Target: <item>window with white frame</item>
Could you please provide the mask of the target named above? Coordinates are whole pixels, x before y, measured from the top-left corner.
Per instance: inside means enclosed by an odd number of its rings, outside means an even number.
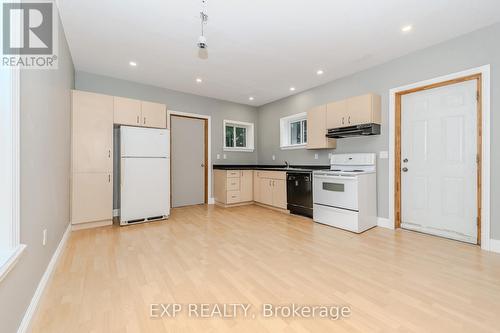
[[[19,229],[19,135],[19,69],[14,69],[3,67],[0,70],[0,87],[2,87],[0,94],[0,156],[3,156],[0,160],[0,282],[13,266],[24,249],[24,245],[20,244]]]
[[[305,148],[307,144],[307,113],[305,112],[294,115],[286,117],[280,119],[280,145],[282,149],[294,149]]]
[[[254,150],[254,124],[252,123],[228,120],[223,120],[224,134],[224,151],[243,151],[250,152]]]

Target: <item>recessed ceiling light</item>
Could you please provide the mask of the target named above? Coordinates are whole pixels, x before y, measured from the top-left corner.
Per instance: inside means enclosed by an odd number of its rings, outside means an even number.
[[[325,74],[324,73],[324,71],[320,69],[318,70],[317,70],[316,74],[319,75]]]
[[[249,100],[252,101],[254,100],[254,97],[249,97]]]
[[[295,91],[295,87],[290,87],[289,90],[291,91]]]
[[[408,32],[412,30],[412,25],[407,25],[401,28],[402,33],[403,32]]]
[[[202,79],[200,78],[196,78],[196,82],[198,83],[202,83]]]
[[[133,61],[131,61],[130,60],[129,65],[134,67],[137,66],[137,63]]]

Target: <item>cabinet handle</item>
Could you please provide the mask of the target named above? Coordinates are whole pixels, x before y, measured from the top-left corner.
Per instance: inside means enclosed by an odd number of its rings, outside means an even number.
[[[109,184],[111,182],[111,178],[109,173],[108,175],[108,180]]]
[[[108,150],[108,158],[112,157],[111,156],[111,152],[112,151]]]
[[[348,122],[350,125],[350,115],[348,118]]]
[[[344,117],[342,117],[342,126],[344,123]]]
[[[145,116],[143,120],[145,126],[146,123],[146,118]]]
[[[141,123],[139,121],[139,116],[137,116],[137,124]]]

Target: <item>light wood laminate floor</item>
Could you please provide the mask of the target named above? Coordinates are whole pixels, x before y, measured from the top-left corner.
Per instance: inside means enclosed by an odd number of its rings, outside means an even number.
[[[73,232],[40,305],[33,324],[33,332],[227,332],[500,332],[500,255],[481,251],[479,247],[409,231],[375,228],[359,235],[314,223],[310,220],[255,206],[224,208],[212,206],[196,206],[174,209],[168,221],[124,227],[107,227]],[[175,318],[150,319],[150,303],[250,303],[257,317],[230,319],[193,319],[182,313]],[[348,318],[336,321],[325,319],[262,318],[260,308],[263,303],[323,305],[349,305],[353,314]]]

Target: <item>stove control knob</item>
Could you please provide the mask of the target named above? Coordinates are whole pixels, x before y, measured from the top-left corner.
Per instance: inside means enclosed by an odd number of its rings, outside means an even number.
[[[409,168],[406,167],[402,168],[403,173],[404,172],[407,172],[409,170],[407,169]]]

